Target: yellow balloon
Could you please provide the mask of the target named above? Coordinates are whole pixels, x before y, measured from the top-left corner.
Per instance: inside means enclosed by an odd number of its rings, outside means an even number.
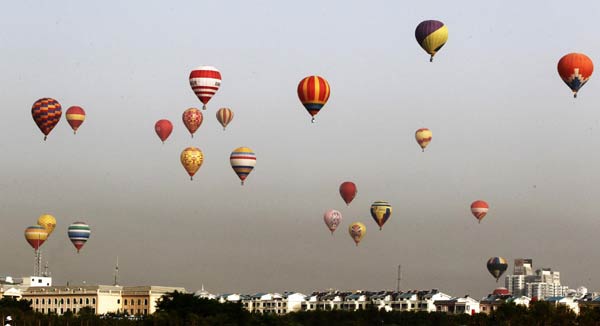
[[[363,223],[359,222],[354,222],[356,223],[352,223],[349,227],[349,233],[352,238],[356,244],[357,247],[359,243],[362,240],[366,233],[366,227]]]
[[[432,133],[429,129],[425,128],[421,128],[416,131],[415,136],[416,140],[421,148],[423,152],[425,148],[426,148],[431,141],[432,139]]]
[[[182,151],[180,158],[181,162],[183,166],[190,176],[190,180],[194,180],[193,179],[194,174],[198,171],[201,166],[203,162],[204,158],[202,151],[198,148],[194,147],[188,147]]]
[[[48,234],[48,237],[53,232],[56,226],[57,221],[56,220],[53,216],[48,214],[44,214],[39,217],[37,221],[37,224],[45,229]]]

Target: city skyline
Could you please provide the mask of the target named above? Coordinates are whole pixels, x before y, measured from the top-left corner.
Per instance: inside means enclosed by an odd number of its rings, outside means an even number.
[[[593,75],[575,100],[556,72],[557,61],[566,53],[583,52],[598,61],[600,49],[591,26],[600,3],[586,2],[587,10],[564,11],[564,4],[553,0],[541,6],[513,1],[498,3],[442,2],[415,3],[305,2],[301,3],[259,2],[166,4],[156,1],[85,3],[41,2],[4,4],[0,37],[5,49],[0,86],[4,106],[1,182],[3,227],[0,231],[1,274],[30,275],[35,258],[22,233],[43,214],[54,214],[59,224],[41,250],[58,282],[111,283],[118,255],[121,279],[132,285],[154,283],[198,289],[204,284],[216,292],[320,288],[361,289],[396,289],[396,265],[402,264],[402,288],[440,288],[481,298],[496,284],[484,266],[490,257],[501,256],[510,261],[524,256],[561,271],[563,284],[600,289],[600,280],[593,276],[600,266],[595,244],[600,223],[596,217],[599,176],[591,168],[600,162],[599,84]],[[188,76],[193,67],[215,65],[223,76],[221,88],[208,104],[201,127],[192,139],[180,120],[184,109],[202,106],[189,86]],[[65,110],[74,104],[85,108],[87,117],[75,136],[63,117],[46,142],[31,118],[31,104],[43,96],[57,99]],[[331,86],[330,99],[312,124],[295,91],[300,79],[310,75],[324,76]],[[413,37],[418,22],[437,18],[448,26],[449,40],[432,62]],[[253,149],[257,157],[256,167],[243,186],[229,164],[229,153],[242,145]],[[190,145],[203,150],[206,159],[192,182],[180,164],[179,153]],[[78,255],[67,237],[67,226],[76,221],[88,222],[93,234]],[[370,205],[380,199],[393,205],[393,214],[380,232],[369,214]],[[165,117],[172,121],[175,129],[163,146],[154,133],[154,122]],[[344,218],[333,238],[323,222],[324,211],[338,209]],[[358,247],[350,239],[346,227],[357,220],[367,225],[367,234]],[[355,181],[359,193],[348,207],[337,191],[343,181]],[[480,225],[471,215],[469,205],[480,198],[491,205]],[[236,115],[225,132],[215,118],[216,109],[229,106]],[[413,133],[424,126],[431,130],[434,138],[423,154]]]

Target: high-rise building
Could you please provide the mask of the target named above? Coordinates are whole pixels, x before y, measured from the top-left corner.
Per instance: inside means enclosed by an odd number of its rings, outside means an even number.
[[[532,270],[533,266],[532,263],[532,259],[528,258],[519,258],[514,260],[514,266],[513,275],[533,275],[533,271]]]
[[[520,296],[525,295],[526,291],[525,275],[507,275],[505,279],[505,286],[508,290],[513,296]]]

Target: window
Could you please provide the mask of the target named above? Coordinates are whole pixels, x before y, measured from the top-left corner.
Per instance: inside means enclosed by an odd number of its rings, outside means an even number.
[[[85,301],[87,306],[89,303],[89,298],[85,298],[87,299]]]
[[[144,305],[148,305],[148,299],[144,299]]]
[[[61,305],[64,304],[64,299],[62,298],[61,297],[60,302]],[[61,311],[61,313],[62,313],[62,312]]]
[[[79,298],[79,304],[82,304],[83,303],[83,299],[81,298]]]
[[[38,283],[42,283],[42,280],[40,279],[38,279]]]
[[[92,304],[96,304],[96,299],[94,298],[92,298]]]
[[[39,304],[39,300],[37,297],[35,301],[36,305]]]
[[[42,298],[42,304],[45,304],[45,300],[46,299]]]
[[[144,315],[147,315],[148,314],[148,310],[146,309],[144,309]]]
[[[63,312],[63,308],[60,308],[60,314],[62,315],[64,311]]]
[[[141,299],[138,299],[137,304],[140,305],[141,305]],[[139,311],[138,310],[138,312],[139,312]]]
[[[70,304],[70,300],[68,297],[66,300],[67,305],[68,304]]]
[[[127,305],[128,303],[127,299],[124,299],[124,305]]]
[[[120,299],[117,299],[117,304],[120,304]]]
[[[55,305],[58,304],[58,299],[56,298],[55,297],[54,302]]]

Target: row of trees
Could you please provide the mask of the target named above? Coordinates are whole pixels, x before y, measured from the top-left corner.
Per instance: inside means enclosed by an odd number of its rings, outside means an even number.
[[[175,292],[163,296],[157,304],[157,312],[149,316],[130,317],[117,314],[110,314],[99,316],[94,315],[91,310],[83,310],[77,315],[68,313],[61,316],[40,314],[32,311],[29,301],[24,300],[18,301],[7,298],[0,300],[0,313],[3,317],[11,315],[14,320],[11,325],[30,325],[34,326],[49,325],[79,325],[83,326],[102,325],[186,325],[209,326],[217,325],[228,326],[240,325],[257,326],[297,326],[306,325],[317,326],[346,325],[350,326],[405,325],[507,325],[515,326],[522,325],[600,325],[600,309],[583,309],[578,316],[564,306],[558,306],[542,301],[532,302],[529,308],[512,304],[505,304],[491,314],[462,315],[449,315],[444,313],[408,312],[389,312],[379,311],[373,307],[355,312],[345,311],[316,311],[289,313],[281,316],[269,314],[254,314],[247,311],[238,303],[219,303],[214,300],[202,299],[189,294]]]

